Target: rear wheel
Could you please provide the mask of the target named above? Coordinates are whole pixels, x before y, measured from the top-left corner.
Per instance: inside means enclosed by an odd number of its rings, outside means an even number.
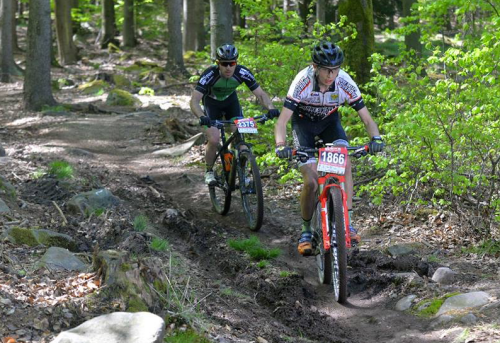
[[[328,261],[331,266],[331,279],[335,296],[335,300],[340,303],[347,303],[347,252],[345,238],[345,226],[343,204],[341,190],[335,187],[330,188],[328,217],[331,234],[331,247],[325,257],[325,265]]]
[[[263,197],[261,181],[259,169],[253,155],[250,151],[241,151],[239,161],[240,161],[238,174],[239,180],[239,186],[242,202],[243,209],[250,229],[257,232],[262,226],[264,209],[263,202]]]
[[[325,284],[331,284],[332,280],[332,267],[330,250],[326,251],[325,252],[324,245],[322,229],[321,208],[321,203],[318,201],[315,208],[311,222],[311,227],[313,234],[313,243],[314,253],[316,261],[316,265],[318,273],[320,283]]]
[[[216,184],[213,186],[209,186],[209,193],[213,208],[216,212],[222,215],[227,214],[230,208],[231,200],[231,192],[230,187],[228,183],[229,176],[229,172],[225,171],[223,157],[221,154],[218,159],[214,165],[213,170],[216,181]]]

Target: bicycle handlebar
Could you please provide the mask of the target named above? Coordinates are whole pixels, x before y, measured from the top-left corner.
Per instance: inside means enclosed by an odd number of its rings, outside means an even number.
[[[235,124],[233,120],[210,120],[210,125],[206,125],[209,127],[213,126],[219,128],[219,129],[225,124]],[[267,112],[266,114],[251,117],[259,123],[263,123],[267,121],[276,117]],[[205,125],[205,123],[202,123],[200,119],[200,125]]]
[[[352,151],[354,152],[349,154],[349,156],[353,157],[358,158],[365,156],[369,153],[369,145],[365,144],[367,145],[354,146],[350,146],[346,147],[348,151]],[[292,154],[294,158],[300,160],[304,158],[305,157],[309,157],[309,153],[312,153],[316,154],[319,152],[319,148],[299,148],[301,149],[296,149],[292,150]]]

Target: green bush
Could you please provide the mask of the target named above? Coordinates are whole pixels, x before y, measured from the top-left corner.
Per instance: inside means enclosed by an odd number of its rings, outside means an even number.
[[[54,176],[58,179],[66,179],[73,178],[73,174],[74,174],[73,168],[68,162],[64,161],[54,161],[49,165],[49,169],[48,173]]]

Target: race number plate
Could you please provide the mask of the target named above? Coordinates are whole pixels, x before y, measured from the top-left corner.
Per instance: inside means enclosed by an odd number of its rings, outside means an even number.
[[[347,158],[347,148],[343,147],[327,147],[319,149],[318,165],[316,170],[329,173],[334,173],[340,175],[344,175],[345,173]]]
[[[257,125],[254,119],[252,118],[243,118],[241,119],[236,119],[235,122],[238,132],[243,133],[258,133]]]

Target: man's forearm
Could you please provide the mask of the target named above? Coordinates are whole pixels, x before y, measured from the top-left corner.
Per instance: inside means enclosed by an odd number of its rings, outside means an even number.
[[[257,97],[261,105],[268,110],[273,109],[274,109],[274,105],[273,105],[271,100],[267,93],[263,92],[262,94],[257,95]]]

